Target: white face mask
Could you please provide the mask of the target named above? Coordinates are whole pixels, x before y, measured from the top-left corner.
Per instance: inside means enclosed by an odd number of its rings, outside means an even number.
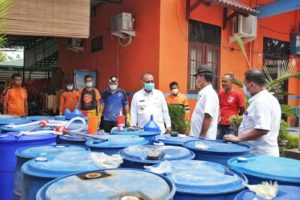
[[[248,97],[251,97],[251,95],[249,91],[248,91],[246,86],[244,84],[243,86],[243,90],[244,94]]]
[[[117,90],[118,85],[109,85],[110,89],[114,91]]]
[[[178,94],[178,91],[180,90],[176,89],[172,89],[171,91],[174,95]]]
[[[66,90],[73,90],[73,85],[69,85],[65,87],[68,89]]]
[[[88,87],[92,87],[93,86],[93,82],[87,82],[86,85]]]

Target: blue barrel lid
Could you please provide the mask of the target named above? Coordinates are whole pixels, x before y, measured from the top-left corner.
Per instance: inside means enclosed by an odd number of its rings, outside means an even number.
[[[175,137],[170,135],[171,134],[164,134],[162,135],[158,135],[154,137],[153,136],[153,140],[158,142],[162,142],[166,144],[182,145],[186,142],[191,140],[195,140],[196,139],[195,137],[191,137],[183,134],[179,134],[179,135]]]
[[[23,165],[21,169],[23,173],[33,176],[39,177],[52,178],[57,178],[62,176],[85,171],[97,170],[100,169],[97,165],[91,158],[92,152],[86,151],[65,151],[60,153],[53,157],[38,157],[34,159],[28,161]],[[39,158],[46,158],[46,161],[40,161]]]
[[[280,157],[268,156],[260,156],[246,155],[248,156],[230,158],[227,163],[230,167],[245,174],[257,177],[285,182],[296,183],[300,183],[300,161],[292,159]]]
[[[212,140],[199,139],[195,140],[189,141],[183,144],[184,147],[191,149],[195,151],[208,152],[215,153],[228,154],[232,154],[245,152],[250,152],[252,148],[250,145],[243,143],[235,143],[227,142],[220,140]],[[198,141],[206,146],[206,148],[198,148],[197,145]]]
[[[293,186],[279,185],[278,192],[275,198],[272,199],[275,200],[299,200],[300,194],[300,187],[298,186]],[[265,199],[257,195],[253,192],[249,190],[247,190],[239,193],[235,198],[235,200],[250,200],[248,199],[255,200],[265,200]]]
[[[23,117],[23,119],[27,119],[31,121],[35,121],[46,120],[54,120],[55,119],[54,116],[40,115],[36,115],[38,116],[29,116]]]
[[[56,120],[62,121],[66,120],[65,116],[63,115],[58,115],[53,118]]]
[[[149,142],[142,137],[141,137],[133,135],[104,135],[99,137],[104,140],[88,140],[86,143],[87,146],[97,148],[123,148],[134,145],[139,145],[146,144]]]
[[[120,155],[125,159],[131,161],[141,163],[147,163],[152,164],[159,163],[164,160],[174,160],[189,159],[193,159],[195,155],[194,153],[187,149],[183,147],[175,146],[165,146],[145,145],[136,145],[134,146],[130,146],[120,151]],[[147,153],[150,151],[154,151],[152,150],[159,151],[161,155],[160,159],[155,160],[149,159],[147,157]]]
[[[87,138],[83,136],[75,135],[71,135],[65,134],[67,135],[63,135],[59,136],[59,138],[66,141],[70,141],[83,142],[87,141]]]
[[[56,135],[49,133],[50,134],[32,135],[24,135],[20,137],[15,137],[20,133],[18,132],[7,132],[9,133],[4,133],[0,134],[0,143],[16,143],[21,142],[40,141],[52,139],[56,138]]]
[[[247,182],[247,178],[243,175],[237,172],[231,170],[220,164],[207,161],[191,160],[177,160],[175,161],[169,161],[172,169],[172,172],[166,175],[168,178],[174,182],[176,187],[176,191],[184,193],[197,194],[205,195],[212,194],[223,194],[233,192],[240,190],[244,188]]]
[[[54,128],[48,127],[44,127],[42,128],[38,126],[40,125],[31,125],[23,127],[18,127],[14,128],[9,126],[10,125],[3,125],[5,126],[1,126],[0,129],[7,132],[11,132],[26,131],[31,131],[46,130],[50,130]]]
[[[44,145],[40,146],[26,147],[19,149],[16,151],[16,155],[20,157],[29,159],[38,157],[43,156],[47,157],[50,156],[55,156],[55,155],[64,151],[90,151],[90,149],[88,147],[79,145],[75,145],[63,144],[56,145],[52,144],[54,145]]]
[[[37,195],[37,200],[63,199],[78,200],[86,199],[90,200],[109,199],[120,199],[124,197],[124,200],[130,198],[125,198],[127,196],[132,196],[139,197],[139,199],[146,199],[167,200],[172,199],[175,193],[175,186],[171,181],[161,176],[141,170],[127,169],[116,169],[114,170],[111,169],[99,171],[87,172],[68,176],[51,181],[40,189]]]
[[[160,134],[160,130],[159,132],[157,131],[148,131],[138,130],[130,131],[130,129],[126,128],[125,127],[124,131],[120,131],[116,129],[112,131],[112,134],[121,135],[132,135],[143,136],[141,137],[146,136],[153,136],[158,135]]]
[[[0,125],[15,124],[23,124],[30,123],[31,121],[27,119],[19,118],[1,118],[0,123]]]

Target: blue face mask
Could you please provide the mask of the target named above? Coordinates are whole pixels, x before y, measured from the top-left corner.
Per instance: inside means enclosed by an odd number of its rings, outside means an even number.
[[[154,88],[154,83],[144,83],[144,89],[148,91],[152,91]]]

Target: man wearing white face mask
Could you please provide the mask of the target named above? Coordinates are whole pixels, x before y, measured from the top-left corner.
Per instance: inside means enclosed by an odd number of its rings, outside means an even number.
[[[243,120],[239,128],[238,136],[232,135],[225,135],[224,140],[235,142],[245,141],[252,145],[254,149],[251,153],[258,155],[262,155],[279,156],[279,151],[277,139],[279,132],[281,116],[281,110],[280,105],[278,101],[271,93],[267,91],[265,87],[266,83],[266,77],[264,73],[260,70],[250,70],[245,73],[245,78],[243,90],[248,97],[250,97],[249,101],[249,105],[246,111],[243,116]]]
[[[166,99],[169,106],[170,105],[178,105],[182,106],[185,110],[185,120],[187,129],[186,133],[189,133],[189,128],[190,116],[190,112],[189,105],[187,97],[183,94],[179,92],[179,86],[177,82],[171,82],[169,86],[169,87],[171,91],[171,95],[170,93]]]
[[[100,112],[103,113],[103,118],[102,125],[104,129],[105,132],[110,133],[112,128],[117,126],[117,117],[119,116],[120,112],[124,110],[125,112],[126,120],[126,124],[130,126],[130,117],[128,100],[126,92],[118,87],[118,78],[115,76],[111,76],[109,79],[109,88],[103,92],[101,102],[101,107]]]
[[[62,116],[67,108],[71,111],[73,112],[76,107],[78,103],[79,98],[78,93],[78,91],[74,89],[73,81],[69,80],[67,80],[66,83],[66,90],[62,92],[61,96],[60,97],[60,105],[59,114]]]
[[[131,126],[137,126],[143,128],[150,120],[152,114],[155,122],[156,122],[160,129],[161,134],[167,132],[171,132],[171,122],[168,109],[167,103],[165,97],[161,91],[154,88],[154,78],[153,74],[149,73],[144,73],[141,79],[143,84],[143,88],[134,94],[131,105]]]

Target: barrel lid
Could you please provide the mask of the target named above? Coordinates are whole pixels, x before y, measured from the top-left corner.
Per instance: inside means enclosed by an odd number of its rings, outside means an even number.
[[[51,130],[51,127],[44,127],[42,128],[38,126],[40,125],[30,125],[22,127],[18,127],[14,128],[7,125],[3,125],[5,126],[1,126],[1,130],[5,131],[6,132],[11,132],[26,131],[31,131],[46,130]]]
[[[15,124],[25,124],[31,122],[30,120],[21,118],[1,118],[0,123],[0,125]]]
[[[71,135],[65,134],[67,135],[62,135],[58,137],[61,139],[67,141],[73,141],[80,142],[84,142],[88,139],[86,137],[77,135]]]
[[[19,149],[16,151],[16,155],[23,158],[29,158],[27,159],[35,158],[41,156],[47,156],[45,157],[53,156],[64,151],[87,151],[91,150],[87,147],[78,145],[61,144],[59,145],[46,145],[40,146],[26,147]]]
[[[231,170],[220,164],[206,161],[190,160],[177,160],[175,161],[170,161],[172,172],[166,176],[174,182],[176,187],[176,191],[184,193],[199,194],[205,195],[206,194],[223,194],[233,192],[240,190],[244,188],[247,182],[247,178],[243,175],[237,172]]]
[[[183,146],[190,149],[197,151],[206,152],[216,153],[229,154],[239,153],[246,152],[251,152],[249,151],[253,148],[249,145],[244,143],[235,143],[227,142],[220,140],[214,140],[196,139],[198,140],[194,140],[186,142]],[[200,147],[196,147],[199,142],[204,145],[205,145],[205,148]]]
[[[42,157],[47,159],[42,161],[37,159],[41,156],[26,162],[22,167],[22,172],[32,176],[51,178],[55,178],[74,173],[78,173],[84,171],[88,171],[95,170],[99,169],[92,159],[91,156],[91,152],[87,151],[80,151],[82,152],[74,151],[65,151],[60,153],[53,157]]]
[[[86,143],[86,145],[90,147],[103,148],[122,148],[134,145],[145,144],[146,144],[149,142],[142,137],[141,137],[133,135],[104,135],[99,137],[104,140],[88,140]]]
[[[278,192],[275,198],[272,199],[275,200],[299,200],[300,192],[300,187],[298,186],[293,186],[279,185]],[[249,190],[247,190],[239,193],[235,198],[235,200],[247,200],[251,199],[260,200],[265,200],[265,199],[257,195],[253,192]]]
[[[131,131],[130,129],[126,128],[125,127],[124,131],[120,131],[117,129],[113,130],[112,133],[112,134],[121,135],[130,135],[145,136],[152,136],[160,134],[160,132],[145,131],[141,130],[137,130]]]
[[[56,119],[52,116],[42,115],[39,115],[35,116],[27,116],[22,118],[25,119],[32,121],[48,120],[52,120]]]
[[[7,132],[9,133],[4,133],[0,134],[0,143],[14,143],[18,142],[35,141],[39,141],[52,139],[56,138],[56,135],[49,133],[49,134],[31,135],[24,135],[20,137],[15,137],[20,133],[18,132]]]
[[[285,182],[296,183],[300,183],[300,161],[292,159],[280,157],[268,156],[257,156],[249,155],[247,156],[243,156],[244,159],[241,161],[240,157],[235,157],[228,160],[227,164],[232,168],[245,174],[257,177]]]
[[[158,135],[153,138],[155,142],[156,141],[163,142],[163,143],[168,144],[181,145],[186,142],[191,140],[195,140],[195,138],[193,137],[188,136],[183,134],[179,134],[179,135],[175,137],[170,135],[171,134],[164,134],[162,135]]]
[[[54,118],[55,120],[62,121],[66,120],[65,116],[63,115],[56,115]]]
[[[93,200],[104,199],[122,199],[126,200],[130,199],[125,196],[131,196],[140,197],[137,199],[152,199],[163,200],[172,199],[175,193],[175,186],[170,180],[155,174],[140,170],[128,169],[116,169],[114,170],[111,169],[107,170],[88,172],[72,175],[57,179],[50,182],[40,189],[37,195],[37,200],[64,199],[80,200],[83,199]]]
[[[159,163],[164,160],[172,160],[189,159],[193,159],[195,155],[194,153],[187,149],[183,147],[175,146],[165,146],[145,145],[137,145],[133,146],[130,146],[120,151],[120,154],[124,159],[140,163],[147,163],[152,164]],[[155,160],[153,159],[149,159],[149,157],[147,156],[150,151],[155,151],[160,152],[160,154],[159,158]]]

